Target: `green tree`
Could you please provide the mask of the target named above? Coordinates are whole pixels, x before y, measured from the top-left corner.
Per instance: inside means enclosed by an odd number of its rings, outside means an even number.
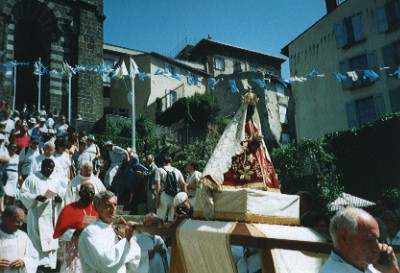
[[[282,192],[293,194],[300,190],[308,190],[314,197],[316,208],[325,212],[327,209],[327,204],[334,200],[344,189],[338,184],[339,177],[333,164],[335,159],[332,154],[328,152],[326,144],[321,140],[302,140],[298,143],[292,142],[287,145],[283,145],[273,150],[271,156],[275,168],[282,188]]]

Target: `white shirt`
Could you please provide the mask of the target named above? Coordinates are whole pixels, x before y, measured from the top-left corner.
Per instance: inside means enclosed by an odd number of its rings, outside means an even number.
[[[126,238],[119,240],[111,225],[105,223],[99,219],[95,223],[85,228],[79,237],[78,247],[83,273],[107,273],[112,272],[123,273],[127,273],[127,267],[132,267],[136,271],[139,265],[141,252],[140,248],[134,240],[128,242]]]
[[[56,125],[55,129],[57,132],[57,137],[60,138],[65,138],[67,135],[67,131],[68,125],[66,124],[59,124],[57,125]]]
[[[332,251],[329,257],[329,258],[322,267],[319,272],[320,273],[360,273],[360,270],[351,265],[345,261],[339,256],[334,252]],[[378,273],[381,271],[376,270],[373,266],[372,264],[368,266],[368,268],[363,272],[366,273]]]
[[[181,188],[181,184],[186,182],[185,181],[184,178],[180,170],[174,167],[170,166],[163,166],[162,168],[158,168],[158,172],[160,176],[161,187],[163,191],[164,189],[163,180],[164,182],[167,175],[167,172],[165,171],[166,170],[170,172],[172,171],[175,175],[176,180],[179,184],[178,187]],[[165,170],[163,169],[165,168]]]
[[[124,157],[124,156],[126,153],[124,149],[118,146],[116,146],[114,145],[111,151],[108,151],[109,157],[110,157],[111,165],[122,165]]]
[[[187,185],[193,184],[197,186],[195,187],[200,187],[200,184],[201,172],[200,172],[196,170],[195,171],[188,175],[186,181]],[[188,196],[191,197],[195,197],[196,195],[196,190],[190,189],[188,187]]]
[[[93,144],[90,146],[87,145],[84,152],[84,156],[83,161],[86,160],[90,162],[92,162],[96,156],[98,151],[97,147],[96,149],[96,144]]]
[[[68,178],[68,175],[69,169],[72,164],[72,162],[70,156],[65,152],[59,153],[55,152],[54,155],[55,158],[58,159],[62,167],[64,176],[67,178]]]
[[[27,153],[25,153],[26,149],[27,148],[25,148],[20,151],[19,158],[19,162],[22,163],[22,169],[21,171],[22,175],[28,175],[32,173],[33,167],[32,165],[35,158],[40,155],[40,151],[38,146],[36,149],[32,149],[29,145]]]

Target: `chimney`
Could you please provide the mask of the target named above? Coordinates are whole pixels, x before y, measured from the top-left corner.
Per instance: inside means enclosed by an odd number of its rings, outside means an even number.
[[[325,0],[326,4],[327,14],[331,13],[334,10],[339,6],[339,0]]]

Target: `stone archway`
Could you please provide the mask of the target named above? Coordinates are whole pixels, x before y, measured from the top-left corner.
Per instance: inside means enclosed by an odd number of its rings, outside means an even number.
[[[19,66],[17,69],[17,88],[16,105],[19,110],[24,103],[30,105],[38,103],[38,80],[37,76],[33,74],[35,60],[36,62],[40,56],[43,66],[49,67],[51,60],[51,44],[59,39],[60,33],[58,29],[58,23],[53,11],[46,5],[34,0],[25,0],[19,2],[13,7],[12,12],[13,19],[15,23],[14,38],[14,57],[19,62],[29,62],[29,66]],[[48,108],[50,101],[50,96],[49,92],[50,86],[50,74],[44,74],[41,79],[41,104]]]

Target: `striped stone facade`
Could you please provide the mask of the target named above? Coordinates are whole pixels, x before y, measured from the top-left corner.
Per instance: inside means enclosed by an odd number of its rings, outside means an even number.
[[[55,70],[62,71],[63,60],[67,62],[72,66],[84,64],[94,65],[103,64],[103,22],[105,18],[103,14],[103,0],[1,0],[0,5],[0,52],[4,53],[0,59],[4,63],[13,61],[29,63],[29,66],[17,66],[17,73],[16,108],[19,109],[24,102],[30,105],[38,103],[38,76],[33,75],[33,63],[39,58],[48,71]],[[80,114],[84,120],[97,121],[103,114],[102,77],[98,73],[82,71],[72,77],[72,119]],[[68,79],[56,73],[45,73],[41,78],[41,103],[51,112],[57,110],[66,115],[68,114]],[[12,105],[13,98],[13,75],[4,71],[0,71],[0,97]]]

